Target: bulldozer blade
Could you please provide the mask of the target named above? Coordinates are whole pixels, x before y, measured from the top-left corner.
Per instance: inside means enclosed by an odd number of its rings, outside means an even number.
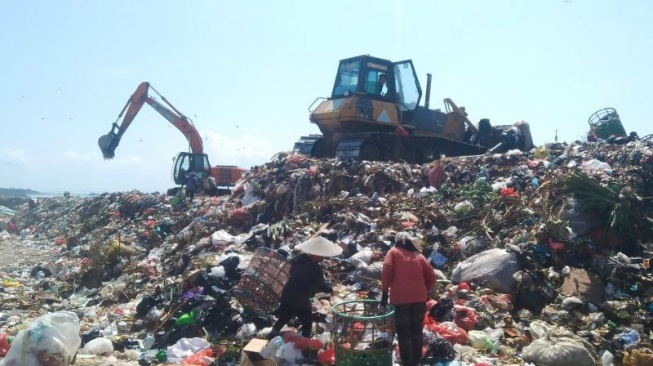
[[[102,136],[98,139],[98,144],[102,152],[104,158],[107,159],[112,159],[114,156],[114,151],[115,147],[111,148],[112,143],[114,139],[115,135],[115,134],[111,132],[107,134]]]

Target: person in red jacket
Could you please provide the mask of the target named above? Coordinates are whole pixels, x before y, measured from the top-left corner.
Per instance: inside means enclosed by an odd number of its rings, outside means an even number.
[[[387,306],[389,293],[389,302],[395,306],[395,324],[399,345],[400,356],[403,366],[412,366],[419,365],[422,357],[423,337],[423,323],[429,291],[434,288],[436,281],[435,273],[431,265],[421,253],[422,241],[418,238],[411,236],[406,232],[400,232],[396,234],[395,246],[388,251],[385,258],[382,271],[382,292],[381,307]]]

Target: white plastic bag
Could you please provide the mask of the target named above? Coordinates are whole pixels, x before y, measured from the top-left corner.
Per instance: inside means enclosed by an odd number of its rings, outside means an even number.
[[[599,360],[597,355],[593,347],[588,341],[561,327],[553,329],[543,337],[537,339],[523,349],[523,356],[524,360],[543,366],[567,365],[582,366],[595,366]]]
[[[0,366],[42,366],[43,364],[40,360],[52,357],[58,361],[57,365],[68,366],[79,348],[81,343],[79,319],[75,313],[67,311],[49,313],[38,318],[31,323],[27,329],[19,332],[13,342],[5,358],[0,362]]]
[[[610,174],[612,173],[612,169],[610,165],[604,162],[602,162],[596,159],[592,159],[588,161],[584,161],[581,165],[583,171],[588,172],[592,172],[601,171]]]
[[[474,209],[474,206],[470,201],[466,200],[456,204],[454,207],[455,212],[459,214],[460,215],[465,215],[467,214]]]
[[[227,245],[236,243],[236,237],[230,234],[224,230],[218,230],[211,235],[210,240],[210,244],[215,245]]]
[[[193,338],[181,338],[178,342],[171,346],[167,347],[167,359],[169,363],[178,363],[183,359],[207,348],[210,348],[211,345],[205,340],[202,338],[197,337]]]
[[[283,344],[278,350],[276,354],[276,358],[285,361],[291,365],[299,364],[303,358],[301,351],[296,348],[294,342],[289,342]]]
[[[260,355],[264,358],[273,358],[276,354],[283,344],[283,339],[281,336],[277,336],[270,340],[264,348],[264,349],[259,352]]]
[[[256,334],[257,330],[256,325],[253,323],[246,323],[241,326],[237,331],[235,335],[237,339],[246,339],[252,337]]]
[[[83,349],[85,353],[95,355],[101,355],[111,353],[114,351],[113,343],[109,339],[105,338],[96,338],[85,344]]]
[[[509,293],[515,281],[513,276],[519,269],[516,257],[513,252],[509,252],[503,249],[496,248],[487,250],[477,254],[458,264],[452,272],[451,280],[455,283],[467,282],[473,280],[486,281],[489,288],[505,293]]]
[[[356,266],[357,267],[361,266],[364,264],[366,265],[371,263],[372,258],[373,254],[373,250],[370,248],[364,248],[358,252],[354,254],[349,258],[350,262]]]

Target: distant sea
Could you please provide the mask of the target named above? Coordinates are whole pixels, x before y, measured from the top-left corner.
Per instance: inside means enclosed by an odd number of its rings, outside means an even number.
[[[31,197],[36,198],[43,198],[62,197],[64,194],[64,192],[49,192],[51,193],[44,192],[40,192],[35,194],[30,194],[27,196]],[[70,192],[71,197],[72,196],[83,197],[92,197],[97,196],[100,194],[94,193],[78,193]]]

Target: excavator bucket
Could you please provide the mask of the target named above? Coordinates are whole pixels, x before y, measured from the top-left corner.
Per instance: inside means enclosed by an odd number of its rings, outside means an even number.
[[[109,132],[108,134],[101,136],[98,140],[98,144],[100,148],[105,159],[113,159],[116,146],[117,145],[113,143],[117,135],[113,132]]]

